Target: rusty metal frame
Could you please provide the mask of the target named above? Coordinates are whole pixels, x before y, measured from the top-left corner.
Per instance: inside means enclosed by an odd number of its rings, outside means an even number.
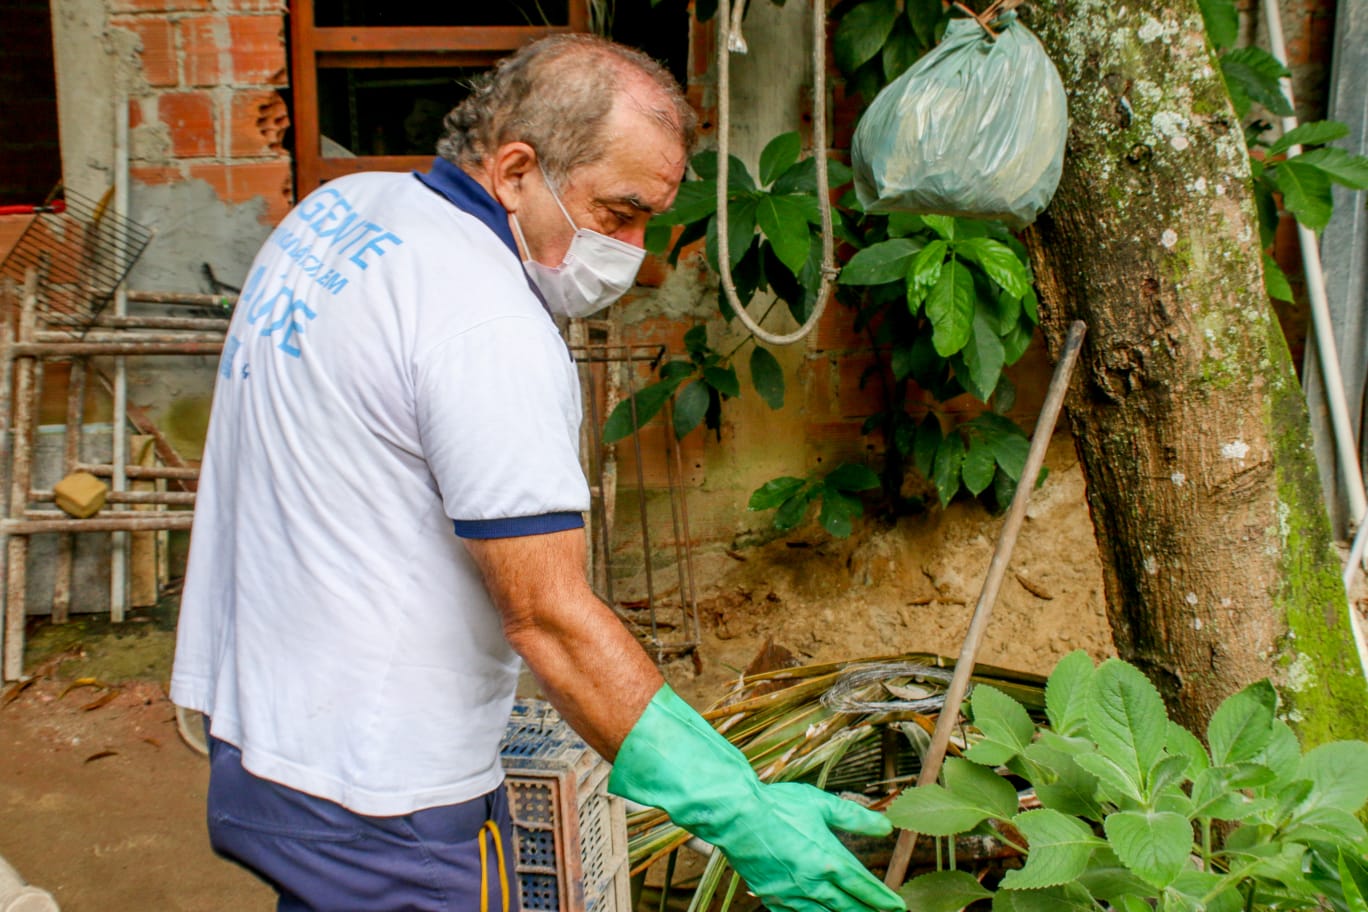
[[[568,0],[568,25],[547,26],[432,27],[316,27],[314,0],[290,0],[290,47],[293,97],[292,119],[295,139],[296,196],[302,198],[323,182],[342,175],[365,170],[402,171],[427,168],[433,156],[360,156],[352,158],[326,158],[322,155],[319,122],[318,70],[322,68],[467,67],[486,66],[531,41],[554,33],[589,30],[588,0]]]

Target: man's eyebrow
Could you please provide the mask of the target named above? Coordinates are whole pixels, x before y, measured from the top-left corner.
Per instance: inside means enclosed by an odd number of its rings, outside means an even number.
[[[638,196],[634,194],[620,196],[599,198],[598,202],[603,205],[610,205],[615,204],[628,206],[648,215],[653,215],[657,214],[656,210],[650,205],[646,203]]]

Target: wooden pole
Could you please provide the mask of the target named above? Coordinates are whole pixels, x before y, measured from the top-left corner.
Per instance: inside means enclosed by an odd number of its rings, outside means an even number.
[[[11,438],[11,469],[9,514],[12,519],[21,519],[27,506],[31,480],[35,358],[19,356],[15,364],[15,378],[12,404],[14,417]],[[5,632],[2,677],[6,680],[17,680],[23,673],[24,640],[26,613],[26,570],[28,542],[25,536],[10,534],[6,543],[6,581]],[[18,344],[8,347],[12,356],[17,348],[33,335],[36,316],[37,270],[30,268],[27,273],[18,324]]]

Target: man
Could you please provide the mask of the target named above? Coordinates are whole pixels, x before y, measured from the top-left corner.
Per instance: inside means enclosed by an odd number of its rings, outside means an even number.
[[[586,486],[576,452],[581,410],[575,369],[551,316],[589,314],[617,298],[635,279],[648,219],[671,206],[687,160],[695,118],[666,71],[641,54],[590,36],[560,36],[533,44],[502,63],[448,118],[439,158],[427,175],[365,174],[341,178],[312,193],[283,221],[252,265],[223,353],[204,459],[171,696],[211,718],[210,834],[216,849],[259,873],[279,891],[281,910],[459,910],[517,908],[511,829],[498,752],[522,658],[566,720],[603,756],[617,759],[609,786],[618,794],[659,807],[722,850],[771,909],[902,909],[902,903],[841,847],[829,827],[886,834],[885,818],[809,787],[759,784],[744,758],[666,687],[656,667],[584,579]]]

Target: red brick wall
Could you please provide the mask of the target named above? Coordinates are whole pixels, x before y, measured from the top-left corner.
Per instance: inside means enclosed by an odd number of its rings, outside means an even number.
[[[130,176],[142,184],[167,184],[193,179],[206,180],[223,201],[234,205],[264,199],[262,222],[273,225],[285,215],[293,201],[290,157],[282,142],[290,117],[280,90],[288,81],[284,15],[279,0],[111,0],[110,27],[131,32],[137,37],[136,55],[141,66],[144,86],[130,97],[130,126],[135,130]]]

